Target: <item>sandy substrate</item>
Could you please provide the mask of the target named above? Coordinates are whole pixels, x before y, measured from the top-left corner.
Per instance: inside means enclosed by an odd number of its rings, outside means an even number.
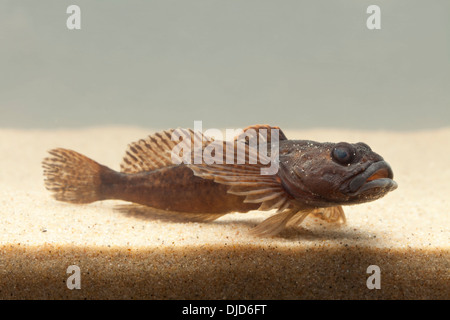
[[[247,214],[231,214],[211,223],[176,222],[119,210],[116,206],[127,203],[116,201],[107,201],[86,205],[73,205],[55,201],[44,188],[41,163],[48,149],[62,147],[73,149],[117,170],[128,143],[147,136],[152,130],[129,128],[93,128],[80,130],[42,131],[0,130],[0,299],[280,299],[450,299],[450,293],[450,166],[450,129],[401,133],[378,131],[311,130],[285,132],[291,138],[331,141],[366,142],[392,165],[399,188],[384,198],[375,202],[346,208],[347,224],[340,227],[333,227],[311,218],[305,221],[303,228],[289,229],[277,237],[260,238],[249,235],[249,229],[268,216],[267,212],[254,212]],[[366,282],[369,275],[366,268],[376,264],[381,270],[381,289],[368,289]],[[69,275],[66,268],[77,264],[81,274],[81,289],[68,289],[66,283]]]

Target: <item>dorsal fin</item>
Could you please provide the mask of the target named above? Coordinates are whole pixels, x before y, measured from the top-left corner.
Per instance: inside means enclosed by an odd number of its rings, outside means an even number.
[[[139,140],[128,145],[126,153],[120,166],[121,172],[128,173],[134,173],[146,171],[151,171],[171,164],[170,153],[168,156],[166,151],[170,149],[171,144],[174,143],[171,139],[171,134],[172,130],[168,130],[166,131],[160,132],[149,136],[148,138]]]
[[[279,141],[288,140],[286,136],[283,132],[278,126],[262,125],[253,125],[245,128],[242,133],[236,136],[234,140],[243,140],[248,138],[249,140],[255,137],[258,144],[261,143],[266,143],[270,144],[271,140],[272,130],[278,130],[278,137]],[[264,139],[264,141],[259,141],[260,138]],[[248,139],[247,142],[248,144]]]
[[[120,166],[122,173],[135,173],[155,170],[160,168],[175,165],[172,161],[171,154],[172,150],[180,141],[172,141],[172,133],[176,130],[185,137],[190,136],[192,145],[194,144],[194,137],[196,136],[199,141],[205,140],[203,137],[201,132],[195,132],[190,129],[172,129],[156,133],[146,138],[129,144],[126,153]],[[203,145],[207,142],[203,141]]]
[[[203,149],[215,139],[208,137],[204,137],[201,132],[195,132],[191,129],[171,129],[153,134],[146,138],[129,144],[126,153],[120,166],[122,173],[135,173],[155,170],[164,167],[173,165],[171,154],[172,150],[180,141],[172,141],[172,133],[177,130],[178,135],[191,136],[191,149],[193,152],[195,145],[194,138],[201,142],[201,149]],[[271,129],[275,129],[279,130],[279,140],[285,140],[287,139],[283,132],[277,127],[266,125],[255,125],[245,128],[241,134],[236,136],[235,140],[244,140],[256,136],[258,140],[262,137],[266,137],[267,141],[270,141],[272,132]],[[262,135],[258,135],[261,129],[265,129]],[[188,142],[184,138],[180,146]],[[194,156],[194,151],[191,156]]]

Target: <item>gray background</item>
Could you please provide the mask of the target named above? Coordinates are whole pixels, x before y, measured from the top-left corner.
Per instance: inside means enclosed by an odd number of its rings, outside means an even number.
[[[450,0],[350,1],[225,0],[93,1],[0,1],[0,127],[31,128],[50,128],[104,125],[132,125],[158,129],[178,126],[193,127],[193,120],[203,120],[203,127],[235,128],[257,123],[268,123],[287,128],[304,128],[317,127],[409,130],[449,126],[450,119]],[[371,3],[381,6],[381,30],[370,31],[366,28],[367,8]],[[71,31],[66,28],[67,8],[71,3],[81,6],[81,30]]]

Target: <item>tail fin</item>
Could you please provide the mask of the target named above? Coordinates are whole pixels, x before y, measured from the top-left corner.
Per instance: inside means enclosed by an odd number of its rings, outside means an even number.
[[[101,199],[99,191],[101,186],[101,172],[107,168],[103,166],[83,155],[71,150],[59,148],[48,151],[52,155],[44,159],[42,163],[44,169],[45,183],[45,187],[52,192],[56,200],[74,203],[90,203]]]

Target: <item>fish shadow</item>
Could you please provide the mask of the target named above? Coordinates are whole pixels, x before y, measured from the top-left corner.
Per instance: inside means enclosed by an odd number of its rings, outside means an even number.
[[[293,241],[309,241],[313,242],[322,241],[348,241],[355,242],[360,241],[369,242],[379,242],[375,233],[368,233],[367,230],[356,230],[343,226],[338,227],[336,226],[325,226],[322,228],[315,228],[296,226],[298,227],[293,227],[287,228],[274,237],[276,238]]]
[[[184,222],[189,221],[186,217],[182,216],[177,216],[149,207],[141,205],[135,204],[123,204],[114,206],[114,211],[118,212],[128,217],[133,218],[151,221],[159,220],[157,221],[176,222],[180,222],[180,223]]]
[[[296,226],[289,226],[277,234],[275,235],[257,235],[253,234],[256,238],[265,237],[279,240],[296,241],[319,241],[324,240],[347,241],[354,242],[363,241],[366,243],[375,242],[379,243],[380,239],[378,238],[376,233],[365,230],[360,230],[352,228],[346,223],[342,224],[338,223],[328,222],[312,217],[307,217],[302,225]],[[213,223],[225,225],[241,225],[247,227],[249,234],[252,234],[252,229],[260,224],[263,220],[255,218],[249,219],[244,218],[244,219],[221,221],[223,220],[214,221]]]
[[[370,242],[375,241],[380,242],[377,238],[377,234],[366,230],[357,230],[346,225],[342,225],[334,223],[329,223],[312,218],[307,218],[305,225],[299,226],[292,226],[288,227],[276,235],[264,236],[261,237],[291,241],[322,241],[320,240],[350,241],[354,242],[359,241]],[[259,224],[262,220],[253,218],[249,219],[221,220],[216,220],[220,215],[216,217],[212,214],[209,219],[205,219],[204,215],[186,214],[173,213],[135,204],[115,205],[114,210],[128,217],[150,221],[161,221],[175,223],[200,222],[207,224],[242,226],[251,234],[251,230]],[[259,239],[261,236],[253,235]]]
[[[215,220],[224,215],[216,214],[209,214],[211,215],[201,214],[181,213],[170,212],[136,204],[125,204],[123,205],[115,205],[114,210],[128,217],[151,221],[161,221],[175,223],[200,222],[210,224],[234,224],[238,221],[225,221]],[[247,226],[250,228],[256,224],[249,220],[241,221],[243,225]]]

